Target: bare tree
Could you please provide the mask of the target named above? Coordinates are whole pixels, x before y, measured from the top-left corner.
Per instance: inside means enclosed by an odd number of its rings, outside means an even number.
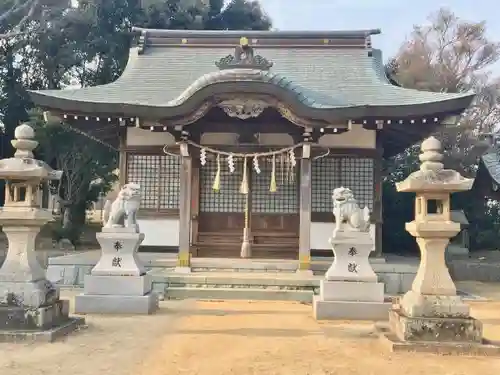
[[[50,17],[54,10],[59,10],[67,8],[71,6],[71,0],[5,0],[0,5],[0,39],[10,38],[20,34],[25,26],[31,21],[42,21],[41,23],[49,21]]]
[[[486,36],[486,22],[471,22],[460,19],[450,10],[443,8],[429,17],[429,26],[416,26],[408,39],[401,47],[396,57],[387,65],[397,83],[404,87],[437,92],[455,92],[473,91],[477,93],[477,99],[461,118],[458,125],[443,128],[437,136],[443,141],[448,165],[468,174],[474,174],[477,157],[484,151],[485,144],[479,140],[481,133],[490,132],[500,121],[500,97],[497,92],[500,87],[500,80],[492,78],[491,68],[500,58],[500,43],[492,41]]]

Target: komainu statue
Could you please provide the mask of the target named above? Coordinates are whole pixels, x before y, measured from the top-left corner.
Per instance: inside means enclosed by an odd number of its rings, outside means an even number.
[[[128,183],[123,186],[118,194],[117,198],[112,203],[109,200],[105,203],[103,215],[103,220],[104,228],[121,228],[125,227],[134,229],[138,233],[139,229],[137,222],[137,211],[139,210],[141,198],[141,188],[139,184],[133,183]]]
[[[352,229],[362,232],[368,232],[370,227],[370,213],[368,207],[360,208],[357,201],[354,197],[353,192],[348,188],[341,187],[333,190],[332,196],[333,206],[333,214],[335,218],[335,227],[332,238],[335,238],[337,234],[341,229],[344,223],[348,223]]]

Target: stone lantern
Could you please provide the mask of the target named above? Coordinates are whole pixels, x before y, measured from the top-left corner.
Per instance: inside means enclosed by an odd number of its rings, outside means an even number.
[[[441,144],[436,138],[431,137],[422,142],[420,159],[421,163],[420,169],[412,174],[405,180],[395,185],[399,192],[412,192],[416,194],[415,207],[415,220],[406,224],[406,230],[415,237],[420,249],[421,257],[419,268],[410,290],[398,301],[394,303],[389,313],[389,330],[379,326],[383,338],[390,342],[392,349],[416,351],[459,352],[477,351],[481,352],[485,347],[489,350],[491,346],[483,345],[481,322],[470,316],[469,307],[456,292],[456,288],[445,262],[445,252],[450,239],[460,232],[460,224],[451,221],[450,199],[452,193],[471,190],[473,179],[464,178],[458,172],[444,168],[442,161]]]
[[[44,162],[35,159],[32,151],[39,144],[34,139],[34,130],[24,123],[15,129],[15,139],[11,142],[16,150],[13,158],[0,160],[0,179],[5,180],[5,205],[0,211],[0,224],[8,240],[8,250],[5,261],[0,269],[0,341],[18,338],[29,337],[51,341],[59,334],[65,334],[82,323],[83,319],[72,319],[68,318],[69,302],[59,299],[59,290],[46,279],[45,271],[38,262],[35,252],[35,240],[42,226],[53,219],[51,211],[40,208],[39,197],[40,185],[49,180],[59,180],[63,172],[54,170]]]

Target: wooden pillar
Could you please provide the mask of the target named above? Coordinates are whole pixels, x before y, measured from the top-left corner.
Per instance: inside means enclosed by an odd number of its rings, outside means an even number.
[[[310,144],[305,144],[303,147],[303,153],[300,166],[300,204],[299,213],[300,217],[299,232],[299,263],[298,272],[308,272],[312,273],[311,268],[311,249],[310,243],[311,221],[311,161],[310,154],[311,148]]]
[[[377,152],[373,163],[374,169],[373,173],[374,179],[374,198],[373,221],[375,224],[375,231],[374,235],[375,245],[375,251],[371,253],[371,257],[382,257],[382,232],[383,218],[382,195],[382,191],[383,187],[382,182],[383,154],[383,150],[380,137],[380,132],[377,130],[376,139]]]
[[[180,177],[180,190],[179,225],[179,248],[177,266],[176,270],[182,272],[190,272],[190,255],[191,233],[191,215],[192,173],[192,159],[189,155],[187,144],[181,142],[180,149],[181,156]]]
[[[195,244],[198,240],[199,226],[200,192],[200,165],[198,159],[194,160],[193,158],[192,165],[192,172],[191,195],[191,244]],[[198,256],[198,249],[191,246],[192,251],[192,255]]]

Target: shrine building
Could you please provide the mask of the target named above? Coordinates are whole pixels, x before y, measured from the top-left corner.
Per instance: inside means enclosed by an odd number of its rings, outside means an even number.
[[[481,156],[479,163],[473,188],[477,194],[490,199],[496,200],[500,200],[500,135],[496,133],[486,135],[486,144],[489,146]]]
[[[428,136],[442,124],[453,124],[473,99],[473,95],[426,92],[397,87],[386,75],[381,51],[373,48],[371,39],[379,30],[306,32],[298,31],[199,31],[135,29],[139,36],[131,49],[128,64],[122,75],[112,84],[75,89],[30,91],[35,104],[63,120],[66,124],[120,151],[120,183],[137,182],[143,190],[139,224],[146,237],[143,245],[153,250],[176,249],[179,265],[188,265],[191,257],[234,257],[299,259],[299,269],[309,269],[311,254],[331,254],[329,239],[333,229],[332,189],[343,186],[352,189],[361,207],[369,206],[377,255],[381,255],[382,208],[381,165],[383,159],[395,155]]]

